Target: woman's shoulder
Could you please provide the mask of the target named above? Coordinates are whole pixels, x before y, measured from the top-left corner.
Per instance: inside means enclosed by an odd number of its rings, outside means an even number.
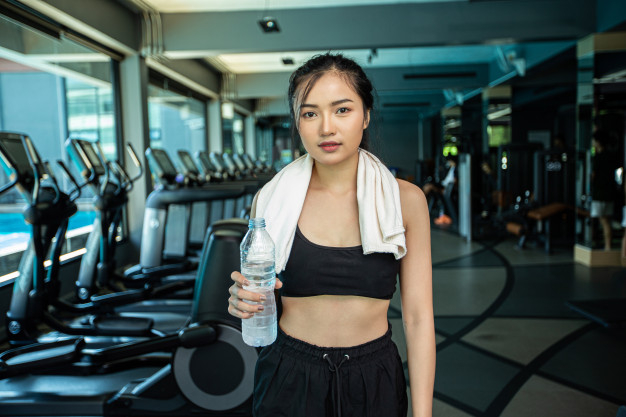
[[[402,211],[405,227],[414,221],[420,221],[420,219],[428,219],[428,211],[426,198],[422,190],[416,185],[408,181],[400,179],[397,179],[399,190]]]
[[[419,201],[423,199],[425,200],[425,196],[421,188],[414,184],[408,181],[401,179],[396,179],[397,183],[398,183],[401,201],[407,200],[408,203],[409,201],[419,203]]]

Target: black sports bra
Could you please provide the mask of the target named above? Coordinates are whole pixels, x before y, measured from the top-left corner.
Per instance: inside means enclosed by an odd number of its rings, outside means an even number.
[[[303,235],[298,226],[287,264],[280,276],[283,285],[280,294],[287,297],[304,297],[322,295],[350,295],[381,299],[391,299],[395,291],[397,277],[400,267],[400,261],[395,259],[394,255],[389,253],[376,253],[364,255],[361,246],[347,247],[329,247],[318,245],[310,241]]]

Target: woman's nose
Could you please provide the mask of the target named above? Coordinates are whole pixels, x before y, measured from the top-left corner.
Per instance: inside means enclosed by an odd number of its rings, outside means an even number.
[[[321,126],[321,130],[320,132],[322,136],[330,136],[335,134],[335,129],[336,131],[335,125],[331,117],[324,116],[322,117]]]

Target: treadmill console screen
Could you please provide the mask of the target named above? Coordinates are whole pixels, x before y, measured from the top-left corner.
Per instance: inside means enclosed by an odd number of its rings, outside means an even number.
[[[218,172],[224,172],[225,170],[224,164],[223,161],[219,155],[214,152],[211,152],[210,157],[210,159],[213,164],[216,168]]]
[[[205,172],[206,173],[218,172],[217,171],[217,170],[210,160],[208,154],[205,152],[200,152],[197,154],[198,160],[199,160],[201,165]]]
[[[222,157],[222,159],[224,162],[226,166],[226,168],[230,173],[234,173],[237,169],[237,168],[235,164],[229,154],[225,153],[224,153]]]
[[[155,160],[160,166],[165,176],[171,176],[175,177],[178,173],[176,169],[171,160],[165,151],[161,149],[156,149],[152,148],[152,153],[154,156]]]
[[[186,170],[191,173],[199,176],[199,172],[192,158],[188,152],[186,151],[179,150],[178,155]]]
[[[239,154],[234,154],[232,157],[232,159],[236,165],[239,170],[243,172],[244,171],[248,168],[247,167],[241,158]]]
[[[242,157],[244,162],[248,168],[248,169],[253,170],[255,167],[250,156],[246,153],[244,153]]]

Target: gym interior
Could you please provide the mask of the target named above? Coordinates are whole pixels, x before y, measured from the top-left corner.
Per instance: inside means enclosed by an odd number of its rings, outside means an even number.
[[[626,184],[623,171],[626,148],[626,1],[617,0],[346,0],[303,2],[295,0],[2,0],[0,6],[0,310],[7,313],[0,323],[0,416],[249,416],[256,349],[243,345],[236,320],[226,312],[232,265],[239,266],[239,248],[253,196],[273,175],[305,151],[292,132],[286,95],[290,73],[313,55],[332,51],[351,57],[363,67],[378,93],[372,118],[373,150],[396,176],[414,183],[426,192],[430,214],[437,359],[433,416],[626,416],[626,244]],[[407,370],[400,299],[397,291],[387,315]]]

